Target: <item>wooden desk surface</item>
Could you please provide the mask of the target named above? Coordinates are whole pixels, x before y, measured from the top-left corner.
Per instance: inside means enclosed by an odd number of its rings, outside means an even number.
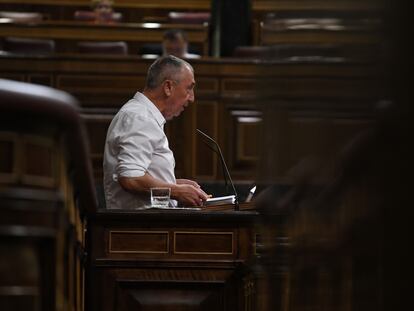
[[[241,203],[239,212],[234,210],[234,205],[218,205],[207,207],[203,207],[198,209],[194,208],[147,209],[127,210],[99,209],[94,217],[95,221],[102,222],[113,222],[124,221],[137,223],[144,223],[153,221],[162,222],[173,222],[178,220],[181,221],[190,222],[197,221],[202,223],[207,222],[223,222],[236,221],[240,223],[253,222],[259,214],[254,208],[253,203]]]

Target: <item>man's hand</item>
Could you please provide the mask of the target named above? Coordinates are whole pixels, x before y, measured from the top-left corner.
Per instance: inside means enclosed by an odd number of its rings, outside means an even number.
[[[123,177],[119,178],[119,182],[123,189],[132,193],[146,192],[149,193],[151,187],[167,187],[171,188],[171,198],[179,201],[182,205],[187,206],[202,206],[204,201],[209,197],[201,188],[197,183],[191,180],[185,179],[178,179],[175,184],[169,184],[154,178],[147,173],[143,176],[139,177]]]
[[[176,182],[178,184],[188,184],[200,189],[201,189],[201,186],[196,182],[192,180],[186,179],[177,179]]]
[[[171,196],[185,206],[202,206],[204,201],[207,200],[208,196],[199,186],[197,183],[193,182],[197,185],[195,186],[189,183],[183,183],[177,184],[170,190],[172,191]]]

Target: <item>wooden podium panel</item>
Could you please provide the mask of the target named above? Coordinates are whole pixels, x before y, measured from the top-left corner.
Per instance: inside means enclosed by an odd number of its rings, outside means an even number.
[[[256,211],[233,211],[231,206],[221,206],[222,211],[212,209],[195,210],[175,209],[165,210],[103,210],[98,212],[95,219],[91,221],[89,229],[91,259],[88,280],[88,303],[92,310],[249,310],[254,307],[254,300],[252,295],[253,275],[249,268],[254,259],[255,252],[253,224],[257,216]]]

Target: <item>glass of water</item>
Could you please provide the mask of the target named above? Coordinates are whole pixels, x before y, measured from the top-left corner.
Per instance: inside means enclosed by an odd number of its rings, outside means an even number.
[[[154,187],[156,188],[151,188],[151,207],[164,208],[168,207],[170,199],[171,189],[166,187]]]

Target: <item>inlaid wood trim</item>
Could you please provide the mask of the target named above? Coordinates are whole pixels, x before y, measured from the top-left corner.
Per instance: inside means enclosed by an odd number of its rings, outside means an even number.
[[[4,71],[0,73],[0,77],[3,79],[16,80],[16,81],[25,82],[26,80],[26,75],[17,73],[12,73],[4,72]]]
[[[113,76],[104,74],[100,75],[87,75],[65,74],[57,75],[56,84],[57,87],[64,90],[78,93],[94,91],[101,93],[112,93],[125,94],[126,90],[132,92],[136,90],[137,85],[145,85],[145,76],[138,75],[133,77],[118,75],[115,80]]]
[[[195,114],[195,126],[200,129],[211,135],[214,139],[218,141],[219,107],[218,108],[219,103],[216,101],[212,101],[200,100],[195,106],[196,110]],[[192,167],[192,176],[197,176],[198,179],[215,179],[217,176],[217,164],[218,158],[216,154],[211,151],[212,159],[212,163],[201,163],[205,166],[211,164],[210,169],[211,167],[210,174],[206,173],[200,173],[198,169],[200,164],[200,160],[197,156],[198,148],[200,148],[204,143],[201,138],[197,135],[193,135],[193,144],[194,148],[192,151],[194,162],[193,160]],[[205,115],[201,113],[202,107],[209,107],[209,115]],[[203,127],[203,122],[211,116],[211,121],[208,125],[208,128]],[[195,127],[194,130],[195,133]]]
[[[170,249],[169,244],[169,232],[167,231],[137,231],[133,230],[129,231],[123,230],[111,230],[109,231],[109,235],[108,252],[111,254],[168,254]],[[133,250],[114,250],[113,247],[113,234],[129,234],[146,235],[153,234],[151,235],[157,234],[164,235],[165,237],[165,250],[137,250],[139,249]]]
[[[21,164],[23,169],[22,170],[22,175],[21,177],[24,184],[40,186],[47,187],[52,187],[56,186],[59,172],[58,167],[58,154],[55,147],[53,140],[46,138],[38,136],[28,135],[22,135],[22,154],[21,156],[22,160]],[[51,153],[51,176],[43,176],[30,174],[26,173],[26,161],[25,157],[27,153],[26,149],[29,144],[36,146],[44,147],[49,149]]]
[[[234,232],[213,232],[191,231],[175,231],[174,233],[174,237],[173,254],[180,254],[207,255],[234,255],[235,248],[234,245]],[[227,235],[231,237],[231,250],[227,252],[223,251],[223,252],[216,251],[218,252],[206,251],[181,251],[177,250],[177,235],[220,235],[224,236]]]
[[[261,239],[261,235],[257,233],[255,233],[254,236],[254,255],[256,256],[261,255],[259,251],[258,253],[258,244],[260,244],[259,248],[262,244],[257,241]]]

